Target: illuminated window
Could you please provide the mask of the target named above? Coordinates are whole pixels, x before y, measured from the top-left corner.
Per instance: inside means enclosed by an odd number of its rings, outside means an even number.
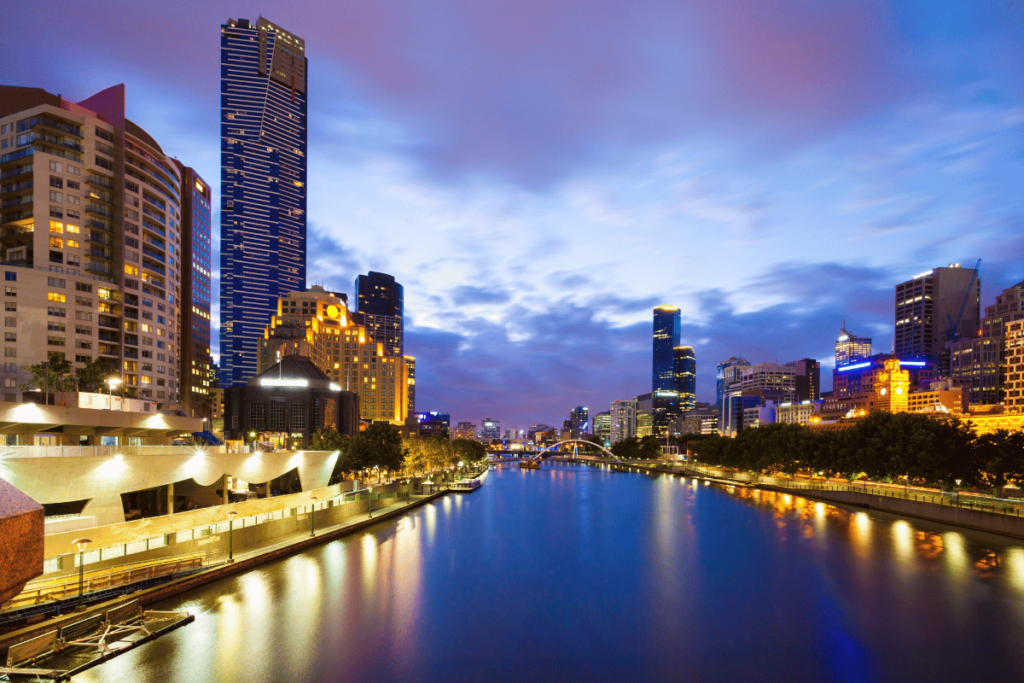
[[[65,302],[67,297],[62,293],[52,292],[48,292],[48,300],[54,302]]]
[[[70,248],[78,248],[80,247],[80,243],[76,240],[71,239],[67,239],[67,247]]]
[[[66,224],[66,231],[69,233],[79,234],[80,230],[79,226],[74,225],[70,224]]]
[[[53,233],[62,234],[64,231],[64,225],[62,222],[50,220],[49,223],[49,231]]]
[[[50,237],[49,242],[49,246],[52,248],[63,248],[63,239],[58,237]]]

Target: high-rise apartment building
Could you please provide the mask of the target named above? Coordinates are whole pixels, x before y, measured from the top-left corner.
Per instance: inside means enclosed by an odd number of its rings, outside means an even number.
[[[595,415],[593,421],[594,431],[594,435],[606,443],[609,443],[611,427],[611,415],[610,411],[603,411]]]
[[[820,396],[820,363],[816,360],[808,358],[786,363],[785,367],[793,371],[795,382],[795,401],[817,401]]]
[[[344,299],[339,295],[325,291],[322,287],[315,286],[304,292],[293,292],[278,300],[278,307],[257,343],[258,371],[262,372],[290,355],[306,356],[343,390],[358,393],[361,418],[368,421],[385,421],[401,425],[408,416],[408,372],[404,357],[390,354],[381,343],[373,341],[363,327],[350,321]]]
[[[181,173],[152,136],[125,116],[125,89],[119,84],[76,104],[40,89],[0,86],[0,259],[5,278],[4,399],[20,400],[21,389],[32,377],[24,368],[57,355],[79,368],[92,361],[103,360],[122,383],[127,396],[154,400],[163,406],[180,404],[181,307],[190,300],[181,296],[182,271],[191,267],[182,261]]]
[[[482,425],[480,431],[480,439],[487,442],[496,439],[500,439],[501,435],[500,426],[500,421],[489,418],[483,418]]]
[[[940,362],[947,341],[974,336],[979,327],[980,309],[980,281],[975,270],[963,268],[957,263],[922,273],[907,281],[895,286],[895,353],[901,358],[916,356]]]
[[[407,379],[407,384],[408,410],[410,414],[414,413],[416,402],[415,398],[416,394],[416,361],[415,357],[408,355],[403,355],[406,367]]]
[[[212,407],[210,398],[212,361],[211,352],[211,287],[212,267],[211,188],[195,170],[175,160],[181,179],[181,286],[182,296],[180,334],[181,342],[180,360],[181,402],[196,413],[210,414]]]
[[[635,436],[637,432],[636,417],[637,404],[635,400],[616,400],[611,403],[610,410],[611,419],[609,439],[612,444],[618,443],[628,438]]]
[[[719,410],[718,427],[723,434],[727,433],[726,428],[729,423],[728,417],[725,413],[728,409],[727,400],[733,394],[737,394],[738,389],[731,392],[730,387],[739,380],[743,368],[750,368],[750,363],[744,359],[734,356],[729,359],[718,364],[716,368],[716,406]]]
[[[1012,412],[1017,413],[1024,412],[1024,319],[1006,323],[1005,330],[1006,379],[1004,385],[1004,402],[1007,409]]]
[[[678,346],[673,351],[675,390],[679,396],[679,410],[685,412],[694,408],[696,404],[696,363],[694,349],[689,346]]]
[[[475,440],[477,437],[477,432],[476,425],[471,422],[459,422],[456,428],[452,433],[452,439],[460,439]]]
[[[352,315],[357,322],[365,327],[374,339],[384,344],[391,354],[404,354],[403,316],[404,312],[404,287],[395,281],[394,276],[372,271],[366,275],[359,275],[355,280],[354,301],[357,309]]]
[[[677,392],[660,390],[638,396],[636,400],[637,429],[636,436],[641,437],[651,435],[664,439],[676,422],[681,413],[679,406],[679,396]]]
[[[671,391],[676,391],[676,382],[674,369],[674,349],[680,345],[681,329],[681,315],[678,308],[671,306],[659,306],[654,309],[653,318],[653,353],[652,392],[660,390]]]
[[[582,406],[578,406],[570,413],[570,433],[572,438],[583,438],[591,432],[590,428],[589,411],[588,407]]]
[[[838,368],[868,357],[872,355],[872,339],[868,337],[860,337],[845,329],[845,318],[835,345],[835,367]]]
[[[985,317],[980,321],[978,336],[959,340],[951,343],[949,349],[950,357],[949,361],[950,378],[963,388],[970,405],[994,405],[1002,402],[1004,397],[1004,383],[1006,375],[1006,327],[1008,323],[1024,319],[1024,281],[1003,291],[996,299],[996,304],[985,307]]]
[[[221,27],[221,249],[220,349],[221,379],[223,386],[240,386],[257,373],[256,344],[275,311],[279,297],[306,289],[307,127],[307,64],[304,41],[261,17],[255,24],[246,19],[230,20]]]

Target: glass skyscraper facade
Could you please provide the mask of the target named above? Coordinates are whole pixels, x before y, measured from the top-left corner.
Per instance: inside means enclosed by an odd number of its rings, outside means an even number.
[[[682,413],[691,410],[696,406],[696,363],[694,349],[689,346],[681,346],[674,349],[674,362],[675,390],[679,396],[679,408]]]
[[[676,384],[674,366],[674,348],[680,345],[681,329],[681,315],[678,308],[671,306],[659,306],[654,309],[653,330],[653,358],[652,391],[676,391]]]
[[[371,271],[366,275],[361,275],[356,278],[354,286],[354,297],[357,313],[352,316],[353,320],[365,327],[374,340],[383,344],[388,352],[398,355],[404,354],[403,314],[404,310],[404,288],[392,275]]]
[[[222,387],[241,385],[257,374],[257,343],[276,308],[279,297],[306,289],[307,67],[304,41],[261,17],[255,24],[246,19],[230,20],[221,27],[221,283],[220,375]]]

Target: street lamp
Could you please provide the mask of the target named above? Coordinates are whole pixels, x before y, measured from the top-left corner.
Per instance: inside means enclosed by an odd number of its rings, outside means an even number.
[[[311,520],[311,530],[310,537],[315,537],[315,504],[318,499],[316,496],[311,496],[311,514],[310,512]]]
[[[238,513],[235,511],[228,512],[229,522],[229,554],[228,563],[233,563],[233,521],[235,517]]]
[[[77,546],[79,553],[79,588],[78,607],[82,607],[83,603],[84,583],[84,551],[87,545],[91,543],[91,539],[85,538],[80,538],[72,542]]]
[[[106,378],[105,382],[108,386],[108,409],[112,409],[112,392],[114,388],[122,383],[121,379],[116,377]]]

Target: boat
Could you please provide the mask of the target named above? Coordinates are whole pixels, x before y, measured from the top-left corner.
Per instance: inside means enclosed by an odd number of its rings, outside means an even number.
[[[520,461],[519,466],[521,470],[526,469],[540,469],[540,463],[539,459],[525,458]]]
[[[456,481],[451,484],[450,490],[457,492],[464,492],[469,493],[478,489],[483,485],[479,478],[473,478],[471,479],[464,479]]]

